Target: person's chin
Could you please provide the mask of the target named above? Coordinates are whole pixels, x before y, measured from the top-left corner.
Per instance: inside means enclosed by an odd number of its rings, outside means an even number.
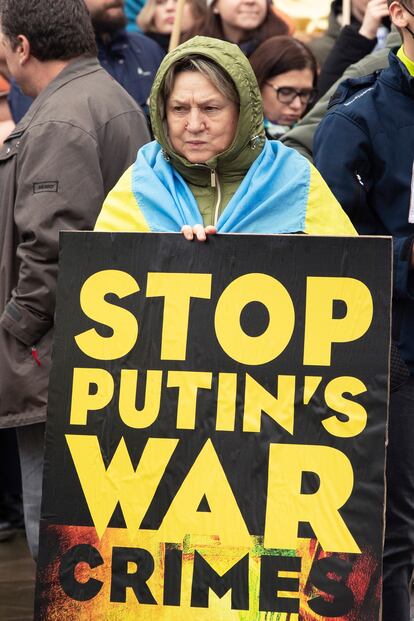
[[[183,156],[192,164],[203,164],[209,159],[209,155],[205,154],[205,155],[197,153],[197,154],[193,153]]]
[[[184,157],[191,163],[196,164],[200,164],[205,162],[212,156],[210,152],[205,149],[204,145],[200,145],[198,146],[190,147],[184,150]]]
[[[171,34],[174,26],[174,20],[170,21],[165,21],[162,25],[158,30],[159,33],[169,35],[167,34]]]
[[[168,24],[165,25],[157,31],[159,34],[167,36],[171,36],[173,30],[173,26],[172,26]]]
[[[240,27],[247,31],[254,30],[258,28],[261,24],[260,20],[254,19],[243,19],[245,20],[241,20]]]
[[[290,127],[294,125],[299,121],[300,117],[282,117],[281,121],[280,119],[278,123],[279,124],[285,126],[290,126]]]
[[[108,12],[94,16],[92,16],[92,24],[94,28],[95,32],[102,33],[106,33],[110,34],[126,27],[127,23],[127,20],[123,10],[115,9],[117,10],[112,9]]]

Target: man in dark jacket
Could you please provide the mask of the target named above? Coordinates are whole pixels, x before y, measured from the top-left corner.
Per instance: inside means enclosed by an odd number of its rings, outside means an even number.
[[[414,0],[400,2],[388,0],[390,14],[393,22],[403,34],[403,46],[390,52],[390,67],[370,76],[344,82],[331,102],[331,107],[318,129],[314,143],[314,162],[361,234],[393,235],[394,252],[393,336],[410,371],[410,378],[390,398],[388,455],[387,460],[387,506],[384,556],[383,607],[383,621],[410,621],[410,588],[414,562],[414,256],[414,196],[413,192],[414,128]]]
[[[28,540],[32,553],[36,558],[39,522],[44,431],[55,305],[59,231],[63,229],[92,229],[104,197],[135,158],[137,149],[149,140],[145,117],[135,102],[107,73],[97,62],[94,35],[84,0],[53,0],[1,0],[0,15],[3,48],[9,70],[27,95],[36,98],[28,113],[6,141],[0,153],[0,352],[1,362],[0,385],[0,427],[18,427],[18,440],[22,471],[25,518]]]
[[[395,47],[401,45],[401,37],[399,33],[393,29],[388,36],[386,40],[386,48],[375,51],[347,69],[344,74],[329,90],[305,116],[295,127],[290,130],[282,137],[281,141],[288,146],[295,149],[312,162],[313,162],[313,146],[314,136],[318,126],[327,111],[330,100],[340,85],[342,81],[348,78],[354,78],[364,76],[383,69],[389,66],[389,51]]]
[[[95,34],[98,51],[98,60],[103,67],[134,99],[146,112],[147,102],[155,75],[164,55],[164,51],[156,42],[142,34],[126,32],[125,27],[127,22],[124,11],[124,0],[85,0],[91,19]],[[24,95],[16,82],[12,81],[11,90],[9,96],[9,104],[14,122],[19,122],[31,105],[32,99]]]

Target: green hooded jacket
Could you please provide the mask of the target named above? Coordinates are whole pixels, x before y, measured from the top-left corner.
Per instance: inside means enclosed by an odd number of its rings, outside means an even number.
[[[219,228],[221,232],[260,232],[265,233],[298,232],[321,235],[330,234],[355,235],[355,229],[316,169],[294,151],[286,148],[279,142],[265,140],[261,96],[256,79],[248,61],[237,46],[216,39],[197,36],[166,56],[159,69],[151,93],[150,110],[155,140],[138,151],[136,162],[127,170],[107,197],[94,229],[103,231],[178,232],[185,225],[199,223],[201,215],[204,226],[217,223],[220,216]],[[168,70],[175,63],[192,55],[209,58],[231,76],[239,95],[240,113],[233,142],[227,149],[204,163],[194,164],[178,154],[171,146],[166,129],[164,84]],[[237,201],[232,200],[243,181],[244,191],[237,194]]]
[[[155,137],[174,166],[187,182],[198,204],[205,226],[214,224],[216,208],[219,216],[237,189],[251,165],[261,152],[265,141],[261,94],[255,77],[247,59],[237,46],[207,37],[197,36],[167,55],[159,68],[151,93],[150,110],[152,126]],[[161,88],[168,70],[176,61],[192,55],[204,56],[214,61],[231,76],[239,95],[241,112],[234,141],[227,150],[203,164],[192,164],[173,150],[170,144],[165,129],[165,123],[159,114],[163,107],[160,103]]]

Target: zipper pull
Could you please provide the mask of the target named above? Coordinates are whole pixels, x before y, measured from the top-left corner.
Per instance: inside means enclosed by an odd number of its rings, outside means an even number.
[[[211,169],[211,186],[212,188],[216,188],[216,173],[214,169]]]
[[[37,350],[35,346],[32,346],[31,349],[32,357],[33,357],[35,361],[38,366],[42,366],[38,354]]]

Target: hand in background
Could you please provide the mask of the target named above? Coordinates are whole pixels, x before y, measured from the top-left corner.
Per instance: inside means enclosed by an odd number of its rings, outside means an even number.
[[[352,14],[358,21],[362,23],[365,13],[368,2],[368,0],[351,0],[351,8]]]
[[[383,18],[388,16],[388,8],[386,0],[370,0],[367,4],[365,13],[359,33],[363,36],[369,39],[373,39],[375,38],[379,27]]]

